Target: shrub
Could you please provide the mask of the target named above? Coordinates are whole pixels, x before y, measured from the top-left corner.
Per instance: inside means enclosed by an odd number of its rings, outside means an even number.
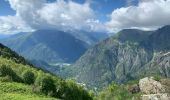
[[[119,85],[113,82],[111,85],[110,85],[100,93],[98,98],[96,99],[99,100],[132,100],[132,94],[129,93],[126,89],[125,87],[124,89],[124,86]]]
[[[31,85],[29,84],[34,84],[35,78],[35,77],[34,73],[28,70],[24,71],[22,75],[24,83],[28,84]]]
[[[11,77],[7,75],[8,76],[2,77],[0,77],[0,81],[3,82],[12,82],[13,81]]]
[[[8,76],[6,75],[12,76],[13,72],[13,70],[9,67],[5,65],[1,65],[3,66],[0,66],[0,76],[3,77]]]
[[[15,82],[22,82],[22,80],[10,67],[5,65],[1,65],[0,68],[0,75],[1,77],[5,77],[8,76],[9,78],[10,79]]]
[[[81,86],[77,85],[74,81],[70,80],[69,80],[64,88],[64,95],[63,99],[66,100],[92,100],[92,98],[88,92]]]
[[[45,77],[41,76],[43,77],[38,77],[36,80],[36,85],[37,85],[41,88],[39,88],[41,92],[47,95],[54,96],[56,91],[56,87],[52,78],[48,76],[43,76]]]
[[[154,78],[154,80],[158,81],[162,81],[161,80],[162,77],[159,75],[155,75]]]

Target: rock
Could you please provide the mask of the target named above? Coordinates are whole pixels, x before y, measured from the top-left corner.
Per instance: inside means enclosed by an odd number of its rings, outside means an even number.
[[[140,92],[140,89],[138,84],[134,84],[134,85],[128,87],[128,91],[132,93],[132,94]]]
[[[160,82],[154,80],[153,77],[148,78],[148,77],[144,78],[139,81],[139,86],[142,93],[147,94],[151,94],[164,93],[165,92],[165,88],[163,86]]]
[[[170,96],[166,93],[162,93],[164,94],[152,94],[146,95],[142,95],[141,100],[170,100]]]

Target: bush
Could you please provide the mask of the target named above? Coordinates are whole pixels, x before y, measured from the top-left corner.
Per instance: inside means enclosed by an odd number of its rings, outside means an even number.
[[[56,87],[52,78],[48,76],[43,76],[45,77],[41,76],[43,77],[38,77],[36,80],[36,85],[37,85],[41,88],[39,88],[41,92],[47,95],[54,96],[56,92]]]
[[[0,82],[12,82],[13,81],[11,77],[7,75],[7,76],[4,77],[0,77]]]
[[[3,66],[0,66],[0,76],[3,77],[8,76],[6,75],[12,76],[13,72],[13,70],[9,67],[5,65],[1,65]]]
[[[154,78],[154,80],[158,81],[162,81],[161,80],[162,77],[159,75],[155,75]]]
[[[28,70],[24,71],[22,75],[24,83],[28,84],[31,85],[29,84],[34,84],[35,78],[35,77],[34,73]]]
[[[113,82],[111,85],[110,85],[99,94],[99,97],[97,97],[97,100],[132,100],[132,94],[127,91],[125,87],[124,89],[124,86],[119,85]]]
[[[88,92],[81,86],[77,85],[74,81],[70,80],[69,80],[64,88],[64,95],[63,99],[66,100],[92,100],[92,98]]]
[[[17,75],[10,67],[5,65],[1,65],[0,68],[0,75],[1,77],[5,77],[8,76],[8,78],[15,82],[22,82],[22,79],[18,76]]]

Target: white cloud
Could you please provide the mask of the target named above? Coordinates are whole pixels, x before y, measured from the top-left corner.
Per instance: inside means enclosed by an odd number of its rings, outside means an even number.
[[[0,16],[0,34],[12,34],[24,31],[25,32],[29,31],[33,31],[34,30],[30,28],[20,17],[16,16],[7,16],[3,17],[5,16]]]
[[[111,15],[110,14],[111,20],[105,24],[107,25],[109,31],[117,31],[121,29],[128,28],[134,28],[145,29],[150,30],[148,29],[153,29],[157,28],[161,26],[170,24],[170,0],[141,0],[137,6],[134,6],[124,7],[114,10]]]
[[[67,2],[63,0],[58,0],[54,2],[48,4],[46,0],[8,0],[10,4],[12,9],[16,10],[16,15],[14,16],[0,16],[0,33],[13,33],[31,30],[34,29],[47,29],[70,30],[78,30],[99,31],[105,31],[107,30],[111,32],[115,32],[125,28],[135,28],[147,30],[151,30],[160,27],[164,25],[170,24],[170,0],[140,0],[139,4],[135,6],[131,5],[131,6],[119,8],[114,10],[110,15],[110,21],[109,21],[105,23],[104,24],[99,21],[101,20],[96,19],[95,11],[90,7],[90,2],[85,2],[87,3],[81,4],[77,3],[70,0]],[[130,4],[135,0],[128,0],[129,2],[128,3]]]
[[[102,23],[98,22],[97,21],[94,11],[90,8],[90,4],[91,3],[87,2],[83,4],[76,3],[72,1],[71,0],[67,2],[63,0],[58,0],[52,3],[47,3],[47,1],[45,0],[8,0],[11,6],[11,8],[15,10],[17,15],[8,17],[9,16],[1,16],[1,17],[6,20],[2,20],[2,18],[0,18],[0,22],[4,22],[2,23],[0,23],[0,33],[4,32],[5,33],[22,31],[26,31],[25,26],[31,26],[27,29],[30,29],[30,27],[33,29],[51,29],[70,30],[84,30],[99,31],[98,29],[102,30],[104,26]],[[18,19],[18,23],[14,23],[13,20],[14,20],[17,22]]]

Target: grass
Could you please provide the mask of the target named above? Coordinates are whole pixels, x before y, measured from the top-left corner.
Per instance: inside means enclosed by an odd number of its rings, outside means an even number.
[[[0,93],[0,98],[1,96],[0,100],[57,100],[53,98],[48,97],[50,98],[46,97],[42,97],[34,95],[18,94],[19,93],[2,93],[1,95]]]
[[[54,98],[48,97],[44,95],[35,93],[32,91],[32,87],[24,84],[11,82],[0,82],[0,100],[57,100]]]

